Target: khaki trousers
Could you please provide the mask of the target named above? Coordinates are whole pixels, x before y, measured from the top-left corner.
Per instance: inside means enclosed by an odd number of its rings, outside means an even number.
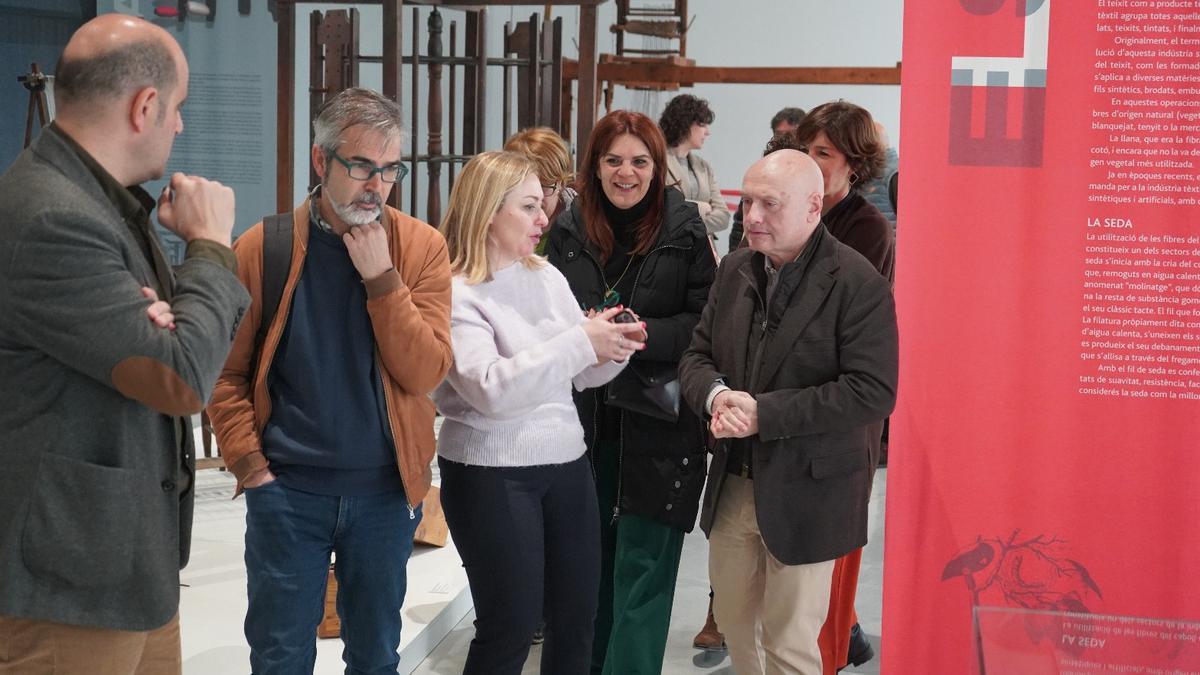
[[[740,675],[821,675],[823,664],[817,638],[828,613],[834,561],[803,565],[785,565],[774,558],[765,547],[757,524],[752,480],[731,475],[726,478],[717,506],[709,541],[709,572],[714,592],[713,613],[725,636],[734,670]]]
[[[180,675],[182,671],[179,617],[177,613],[166,625],[149,631],[126,631],[70,625],[0,616],[0,675]]]

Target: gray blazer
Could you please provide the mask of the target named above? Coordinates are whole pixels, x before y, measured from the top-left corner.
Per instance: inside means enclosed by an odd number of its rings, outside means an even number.
[[[776,327],[768,343],[756,390],[748,389],[747,345],[763,270],[763,255],[743,247],[724,257],[691,344],[679,364],[683,398],[701,415],[715,380],[722,379],[733,389],[751,392],[758,402],[759,432],[753,439],[753,482],[758,524],[766,547],[781,563],[795,565],[832,560],[866,544],[868,502],[883,420],[893,410],[897,383],[898,343],[894,304],[888,283],[863,256],[836,240],[821,226],[811,262],[802,277],[794,264],[782,268],[769,320]],[[700,522],[705,532],[710,532],[726,474],[730,443],[722,439],[715,445]]]
[[[0,415],[0,615],[125,630],[149,630],[167,623],[178,610],[179,570],[188,560],[193,500],[194,458],[187,415],[199,412],[210,393],[250,298],[234,274],[217,262],[192,255],[167,278],[173,287],[174,332],[151,324],[140,288],[146,285],[167,296],[133,234],[90,171],[56,129],[50,127],[0,178]]]
[[[688,167],[680,163],[675,156],[668,152],[666,165],[667,169],[667,184],[680,190],[688,201],[708,203],[713,209],[702,219],[710,236],[729,227],[730,221],[730,213],[717,184],[715,174],[710,164],[694,152],[690,152],[686,157],[687,163],[696,174],[698,189],[695,194],[688,194],[687,183],[684,179]]]

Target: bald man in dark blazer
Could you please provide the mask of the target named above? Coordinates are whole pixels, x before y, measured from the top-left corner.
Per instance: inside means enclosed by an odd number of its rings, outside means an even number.
[[[898,344],[894,304],[888,282],[863,256],[836,240],[821,223],[822,177],[814,161],[796,150],[782,150],[765,157],[748,170],[742,187],[748,245],[724,258],[693,340],[680,365],[683,395],[690,406],[707,416],[716,443],[700,523],[710,538],[710,570],[716,618],[726,637],[734,667],[740,675],[769,672],[822,673],[817,638],[827,612],[834,559],[866,544],[869,496],[878,447],[878,425],[895,407]]]

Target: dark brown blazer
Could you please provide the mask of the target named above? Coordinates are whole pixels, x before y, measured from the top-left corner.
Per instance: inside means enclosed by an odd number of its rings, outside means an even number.
[[[894,408],[898,365],[898,343],[894,303],[888,282],[864,257],[835,239],[821,225],[815,234],[812,262],[785,264],[767,321],[773,326],[754,396],[758,402],[759,432],[753,439],[753,478],[758,524],[768,550],[785,565],[806,564],[835,559],[865,544],[872,474],[877,458],[880,423]],[[764,255],[742,248],[723,259],[700,321],[680,365],[683,397],[702,416],[705,400],[718,378],[735,390],[748,391],[747,343],[763,277]],[[699,524],[708,534],[724,481],[729,442],[716,442]]]

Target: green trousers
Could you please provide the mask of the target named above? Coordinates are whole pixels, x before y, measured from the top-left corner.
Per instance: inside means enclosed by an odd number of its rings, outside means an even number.
[[[640,516],[624,513],[613,523],[613,510],[618,488],[618,442],[602,438],[597,444],[593,456],[601,521],[601,551],[602,561],[599,604],[595,624],[591,672],[595,675],[657,675],[661,673],[684,535],[683,531]]]

